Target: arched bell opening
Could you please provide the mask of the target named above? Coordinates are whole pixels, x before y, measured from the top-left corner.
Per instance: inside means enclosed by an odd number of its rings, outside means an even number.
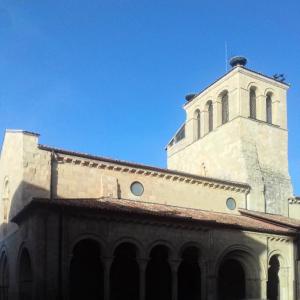
[[[90,239],[86,239],[81,241],[76,244],[73,250],[73,255],[70,266],[70,300],[81,300],[87,298],[91,300],[99,300],[104,299],[103,284],[103,278],[104,274],[102,265],[101,260],[101,251],[100,246],[97,241]]]
[[[178,300],[183,300],[187,299],[192,300],[201,300],[201,274],[199,264],[199,251],[197,247],[192,246],[185,249],[182,254],[181,258],[182,260],[179,267],[178,272]]]
[[[171,275],[172,277],[170,266],[168,262],[169,256],[169,250],[166,246],[162,245],[157,245],[151,250],[150,255],[150,259],[147,266],[146,273],[146,300],[172,300],[172,289],[171,285],[172,281]]]
[[[139,300],[139,266],[137,262],[137,249],[135,245],[131,243],[126,242],[119,245],[114,252],[114,260],[111,267],[111,276],[110,280],[111,284],[111,289],[110,294],[112,300]]]

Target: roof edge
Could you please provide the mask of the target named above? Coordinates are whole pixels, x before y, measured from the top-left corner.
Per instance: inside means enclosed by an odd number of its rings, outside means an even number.
[[[254,229],[243,225],[233,224],[219,223],[214,220],[198,220],[192,219],[188,216],[168,215],[156,215],[155,213],[151,214],[151,212],[147,213],[147,209],[141,209],[141,211],[119,211],[121,215],[127,215],[146,216],[146,215],[150,218],[157,218],[160,220],[164,220],[168,222],[177,221],[181,221],[189,223],[193,223],[204,226],[212,226],[231,229],[248,231],[253,232],[274,234],[288,236],[295,236],[297,231],[289,226],[284,226],[276,224],[272,224],[291,230],[291,232],[269,229]],[[75,209],[79,209],[82,211],[83,208],[89,210],[95,210],[95,207],[83,207],[79,205],[75,206],[69,206],[64,203],[60,203],[59,199],[52,200],[48,198],[41,198],[37,197],[32,199],[17,215],[12,218],[12,221],[18,224],[26,217],[26,213],[32,209],[50,205],[55,209],[62,209],[70,207]],[[113,209],[113,207],[104,208],[99,207],[98,210],[105,210],[113,213],[118,211],[118,209]],[[76,200],[93,200],[98,201],[101,199],[96,199],[60,199],[63,200],[69,201]],[[271,223],[265,220],[263,220],[264,222]],[[249,217],[254,219],[256,218],[251,216]]]
[[[244,209],[239,209],[239,212],[243,215],[251,216],[251,217],[268,222],[272,224],[283,226],[288,228],[292,228],[298,230],[300,229],[300,222],[299,225],[289,224],[285,223],[284,221],[271,219],[268,215],[271,216],[275,216],[273,217],[279,216],[284,217],[284,216],[273,214],[269,214],[260,212],[252,211]],[[287,218],[292,220],[290,221],[296,220],[294,221],[299,221],[299,220],[286,217]],[[262,215],[263,214],[265,215]]]
[[[139,169],[143,169],[166,174],[182,176],[191,179],[199,180],[213,183],[233,186],[249,190],[251,189],[250,185],[245,183],[226,180],[203,176],[169,169],[156,167],[153,166],[136,163],[119,160],[114,159],[105,157],[97,156],[85,153],[70,151],[68,150],[51,147],[44,145],[39,144],[38,147],[39,149],[56,153],[78,157],[110,163]]]

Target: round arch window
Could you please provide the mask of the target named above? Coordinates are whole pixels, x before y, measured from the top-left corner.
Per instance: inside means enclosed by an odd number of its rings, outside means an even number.
[[[144,191],[144,187],[143,186],[140,182],[136,181],[137,182],[133,182],[130,187],[130,189],[133,195],[137,196],[141,196],[142,195]]]
[[[226,200],[226,205],[228,209],[233,210],[236,208],[236,201],[232,198],[231,197]]]

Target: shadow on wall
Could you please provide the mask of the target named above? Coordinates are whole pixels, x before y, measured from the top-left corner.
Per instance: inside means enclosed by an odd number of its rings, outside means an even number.
[[[48,190],[24,181],[22,181],[8,201],[2,201],[2,206],[3,204],[2,210],[3,216],[0,217],[3,221],[0,226],[0,240],[11,234],[17,230],[18,228],[17,224],[11,222],[11,219],[19,213],[25,206],[29,204],[31,200],[35,197],[48,198],[50,194]],[[7,220],[5,216],[8,212]]]
[[[16,190],[10,201],[9,217],[9,221],[26,206],[34,198],[49,198],[50,194],[49,190],[47,190],[38,186],[32,184],[25,181],[22,181]]]
[[[65,299],[73,300],[82,299],[89,290],[89,299],[109,299],[105,295],[110,294],[110,300],[138,300],[142,293],[146,300],[172,300],[176,293],[179,300],[183,300],[187,297],[192,300],[209,299],[226,300],[252,298],[267,298],[271,300],[277,300],[280,294],[280,269],[285,267],[279,259],[271,258],[270,263],[258,260],[266,250],[266,245],[255,240],[241,231],[210,227],[199,224],[194,225],[199,229],[186,229],[184,221],[173,221],[170,214],[157,218],[152,214],[146,214],[147,210],[137,208],[129,214],[122,214],[122,221],[108,218],[109,211],[90,210],[86,212],[77,206],[77,213],[69,213],[68,209],[64,210],[61,232],[50,223],[44,223],[43,214],[40,210],[35,223],[37,228],[32,229],[32,248],[27,249],[23,264],[15,268],[19,273],[15,274],[13,266],[20,263],[18,257],[19,249],[25,241],[22,233],[24,228],[31,224],[29,215],[20,222],[19,227],[15,227],[15,234],[1,242],[8,250],[3,259],[7,256],[9,268],[0,268],[0,291],[19,293],[19,299],[40,299],[46,284],[34,274],[41,274],[45,264],[50,265],[47,257],[33,257],[47,252],[54,253],[51,264],[56,265],[61,261],[60,269],[54,267],[52,277],[58,279],[61,267],[67,279],[61,279]],[[11,201],[10,219],[30,202],[31,197],[49,197],[49,191],[23,182],[17,190]],[[57,241],[60,234],[69,238],[61,242],[62,252],[58,255]],[[35,235],[44,224],[48,236]],[[55,240],[55,249],[50,249],[50,240],[46,241],[51,235]],[[58,212],[44,207],[45,211],[56,216]],[[53,289],[56,294],[60,293],[59,285]],[[212,240],[208,242],[209,231]],[[100,240],[90,238],[100,236]],[[26,298],[22,298],[20,293],[24,294]],[[36,248],[42,251],[31,251]],[[9,276],[9,280],[1,280]],[[105,222],[110,225],[104,227]],[[69,218],[74,218],[70,223]],[[5,264],[0,261],[0,266]],[[20,282],[15,282],[17,277]],[[134,221],[134,231],[132,226]]]
[[[77,241],[67,252],[68,257],[72,257],[70,263],[66,265],[65,273],[67,274],[68,287],[65,297],[74,300],[80,299],[87,289],[96,292],[91,299],[107,299],[105,295],[110,294],[110,300],[129,300],[140,299],[139,295],[145,295],[141,298],[148,300],[166,300],[176,298],[180,300],[189,299],[216,299],[220,300],[263,299],[277,300],[280,292],[280,283],[277,279],[280,275],[280,271],[271,265],[268,272],[268,256],[263,254],[266,250],[266,245],[237,230],[229,232],[221,229],[213,242],[208,245],[205,233],[201,237],[192,230],[182,235],[182,230],[171,226],[159,228],[159,222],[155,226],[147,225],[147,234],[143,234],[145,228],[140,230],[141,224],[135,223],[135,230],[126,232],[126,219],[123,224],[110,222],[109,229],[105,226],[95,231],[94,221],[85,218],[68,227],[68,236]],[[88,264],[94,272],[86,272]],[[100,240],[90,238],[100,236]],[[147,216],[142,221],[147,222]],[[265,261],[261,261],[262,257],[265,257]],[[118,243],[121,239],[125,242]],[[104,237],[110,237],[109,241]],[[101,218],[98,213],[97,218]],[[216,228],[211,230],[216,232]]]

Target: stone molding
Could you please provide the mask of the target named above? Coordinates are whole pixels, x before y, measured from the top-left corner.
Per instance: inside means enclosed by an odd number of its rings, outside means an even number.
[[[244,193],[248,193],[250,189],[250,186],[246,184],[220,180],[207,177],[203,177],[191,174],[186,174],[178,172],[171,170],[167,170],[153,168],[153,170],[147,167],[147,169],[142,167],[131,165],[131,166],[118,163],[118,161],[112,162],[107,162],[90,158],[82,157],[65,154],[58,153],[54,150],[56,154],[56,159],[58,163],[64,163],[83,166],[84,167],[103,169],[120,172],[127,173],[135,174],[160,178],[171,181],[176,182],[182,182],[190,184],[196,184],[215,189],[227,190]],[[43,145],[43,150],[45,150]]]

